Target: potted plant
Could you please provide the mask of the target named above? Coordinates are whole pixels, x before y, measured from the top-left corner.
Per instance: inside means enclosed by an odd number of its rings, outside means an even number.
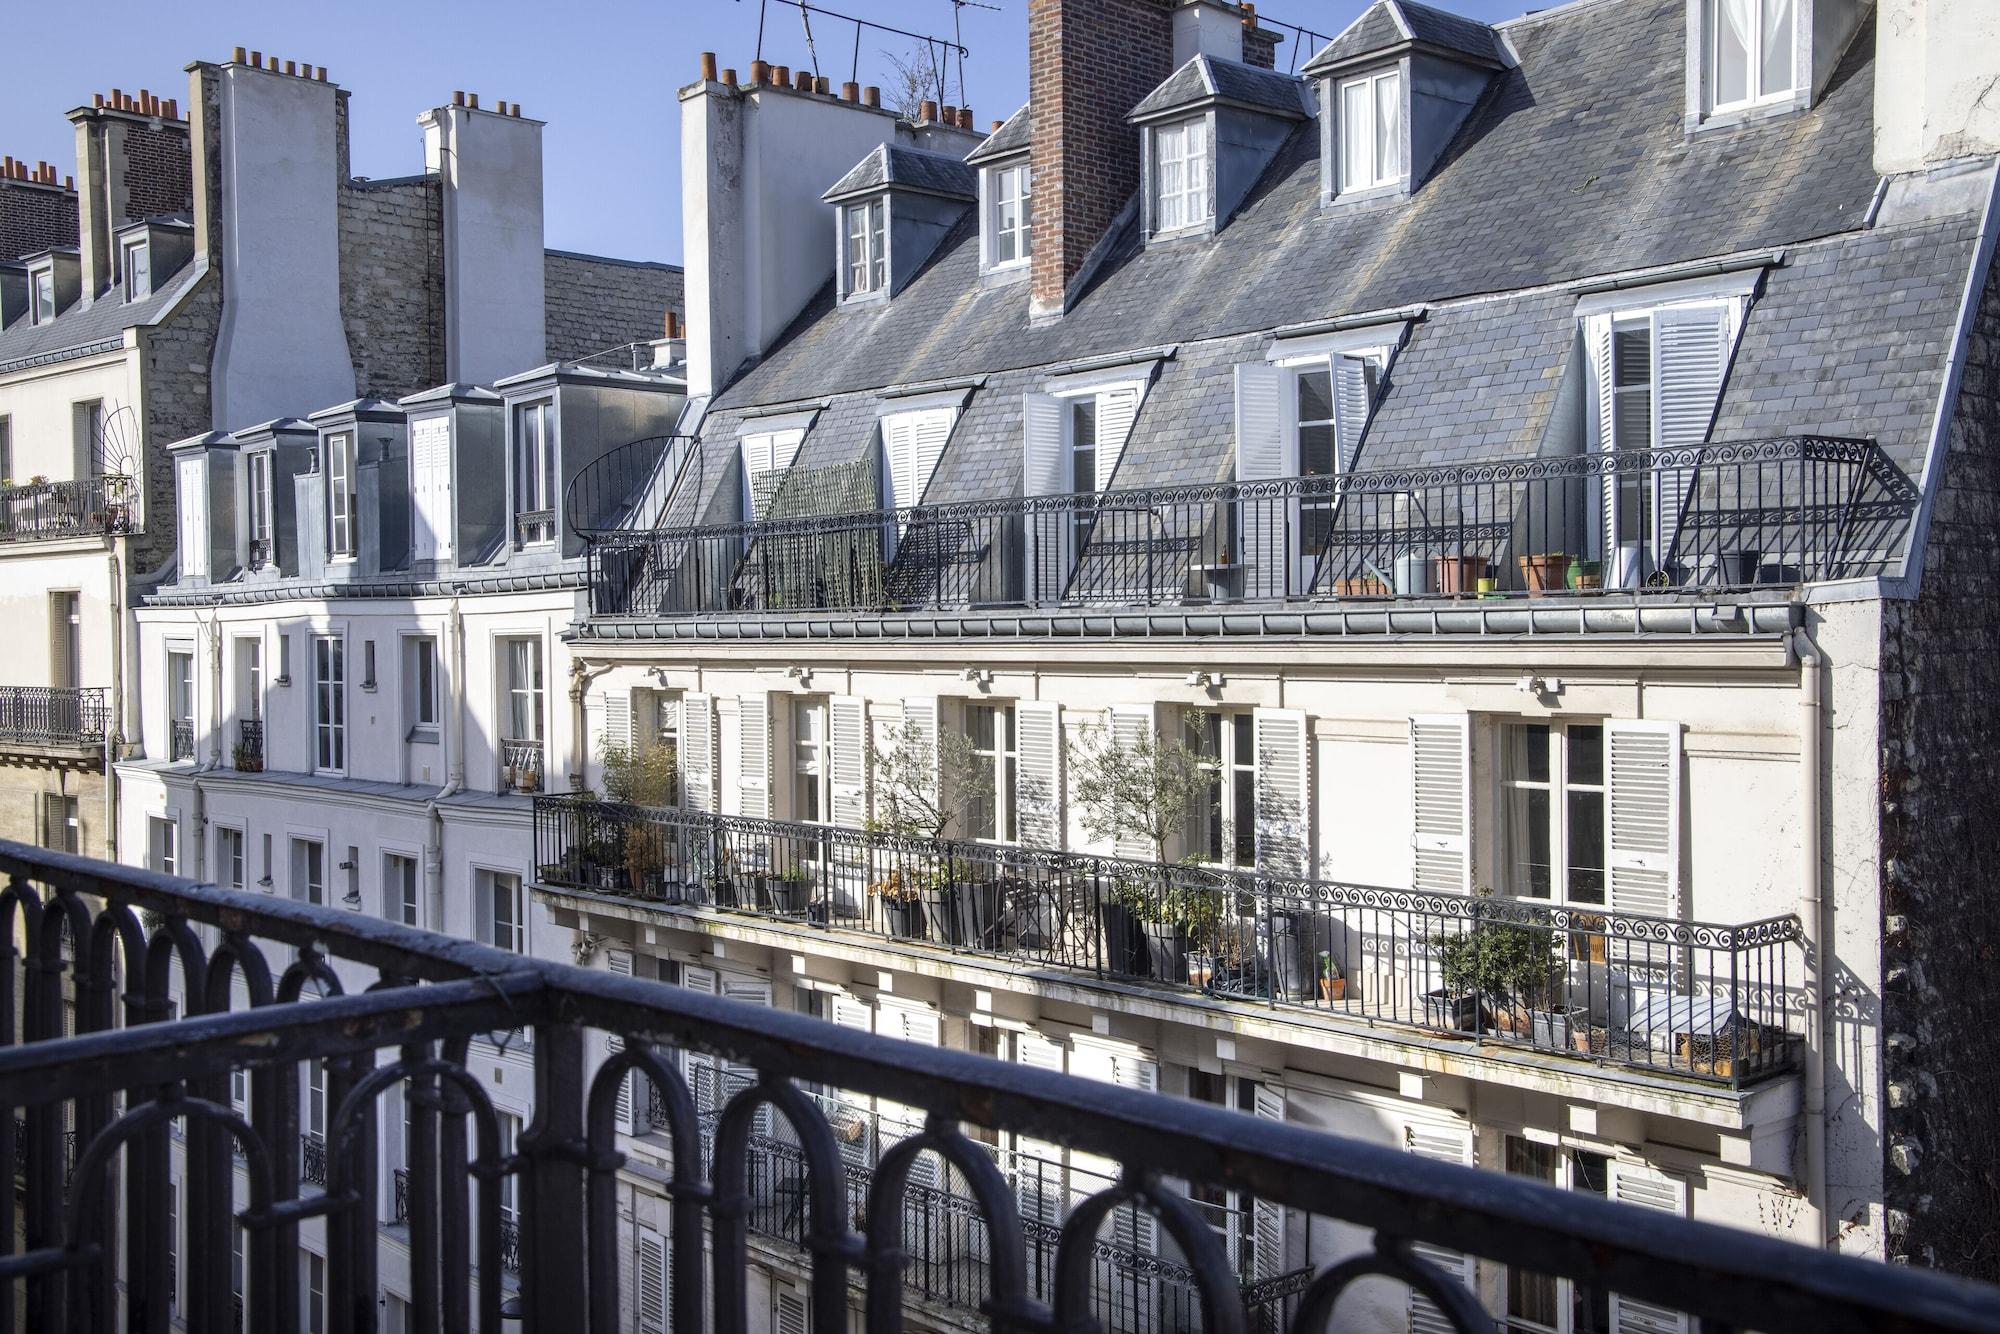
[[[1730,584],[1736,586],[1750,585],[1758,582],[1763,560],[1763,552],[1755,549],[1740,549],[1724,553],[1722,557],[1724,578]]]
[[[919,878],[899,870],[892,870],[884,877],[868,885],[869,895],[880,900],[890,932],[896,939],[913,940],[922,939],[925,935],[924,892]]]
[[[1515,557],[1525,585],[1531,596],[1543,596],[1551,592],[1559,591],[1566,587],[1572,557],[1563,551],[1537,554],[1523,554]]]
[[[1346,992],[1346,980],[1343,973],[1331,952],[1322,950],[1318,955],[1318,984],[1321,1000],[1329,1002],[1344,1001]]]
[[[1572,588],[1578,591],[1599,591],[1603,588],[1602,561],[1586,559],[1579,559],[1571,564],[1569,572],[1569,581]]]
[[[907,718],[871,749],[876,811],[868,829],[941,844],[974,810],[991,810],[994,797],[994,766],[980,757],[964,731],[928,730]],[[899,871],[899,886],[911,896],[925,900],[948,944],[983,945],[998,929],[997,885],[990,876],[976,875],[969,859],[948,856],[937,862]],[[917,903],[914,910],[921,914],[924,904]]]
[[[1191,942],[1211,939],[1221,915],[1222,892],[1214,886],[1189,882],[1185,877],[1168,873],[1153,887],[1140,880],[1120,881],[1114,890],[1114,898],[1136,922],[1145,957],[1144,974],[1162,982],[1188,982],[1187,960]]]
[[[1437,591],[1448,596],[1466,596],[1474,593],[1479,579],[1486,576],[1489,562],[1485,556],[1460,554],[1441,554],[1435,558]]]
[[[259,772],[263,770],[261,747],[253,747],[239,741],[232,748],[232,764],[237,771],[246,773]]]
[[[1483,1004],[1497,1031],[1519,1035],[1532,1035],[1532,1008],[1549,995],[1559,964],[1555,935],[1538,927],[1480,919],[1463,932],[1435,934],[1430,941],[1438,952],[1443,989],[1426,995],[1426,1016],[1435,1026],[1459,1028],[1475,1027]]]
[[[766,881],[772,910],[781,915],[803,915],[807,910],[811,901],[812,879],[809,870],[800,862],[794,861],[779,875]]]

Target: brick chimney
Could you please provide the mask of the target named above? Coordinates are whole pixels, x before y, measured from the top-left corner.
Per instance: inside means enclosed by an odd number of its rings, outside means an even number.
[[[1031,158],[1035,188],[1030,309],[1039,317],[1056,317],[1062,313],[1087,275],[1111,226],[1136,193],[1140,182],[1139,130],[1124,121],[1131,108],[1171,73],[1174,45],[1173,0],[1029,0],[1030,101],[1033,118]]]
[[[80,106],[67,113],[76,133],[79,220],[84,292],[90,299],[102,294],[118,278],[112,248],[114,232],[128,223],[163,214],[188,212],[194,207],[189,123],[181,116],[178,99],[162,99],[143,89],[135,95],[116,89],[94,96],[92,106]]]
[[[52,248],[78,244],[78,216],[76,190],[44,162],[33,165],[7,157],[0,164],[0,263]]]

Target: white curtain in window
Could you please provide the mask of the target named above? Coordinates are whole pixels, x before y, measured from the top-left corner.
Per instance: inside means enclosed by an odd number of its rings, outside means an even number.
[[[1719,106],[1743,102],[1750,99],[1750,52],[1757,28],[1758,0],[1714,0],[1716,17],[1714,102]]]
[[[1793,69],[1793,18],[1796,0],[1763,0],[1763,25],[1761,30],[1759,96],[1769,96],[1790,90],[1794,84]]]
[[[1391,74],[1379,78],[1374,82],[1376,151],[1375,158],[1375,182],[1382,183],[1393,181],[1403,173],[1402,154],[1403,130],[1399,75]]]
[[[1366,80],[1344,85],[1341,91],[1340,121],[1341,129],[1341,181],[1343,189],[1360,188],[1372,182],[1371,125],[1370,89]]]

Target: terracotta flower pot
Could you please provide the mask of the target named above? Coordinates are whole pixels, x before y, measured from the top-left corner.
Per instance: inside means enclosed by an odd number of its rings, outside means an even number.
[[[1517,557],[1517,564],[1522,574],[1524,582],[1531,596],[1542,596],[1563,590],[1567,583],[1571,557],[1565,553],[1548,553],[1536,555],[1522,555]]]
[[[1434,558],[1437,588],[1440,593],[1452,596],[1465,596],[1473,593],[1480,578],[1486,576],[1488,561],[1484,556],[1447,555]]]
[[[1341,1001],[1345,999],[1346,981],[1344,977],[1334,978],[1322,977],[1319,981],[1319,987],[1322,1000],[1330,1001]]]

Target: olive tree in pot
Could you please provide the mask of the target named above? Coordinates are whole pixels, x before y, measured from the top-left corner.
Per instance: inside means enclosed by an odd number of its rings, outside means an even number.
[[[678,794],[678,777],[675,754],[664,746],[637,746],[611,741],[601,749],[605,797],[611,802],[652,810],[673,806]],[[623,868],[633,892],[646,897],[663,897],[669,845],[667,828],[640,817],[622,823]]]
[[[1527,1037],[1557,986],[1560,961],[1558,933],[1535,926],[1498,922],[1480,918],[1464,931],[1433,934],[1431,943],[1438,953],[1443,989],[1425,994],[1426,1019],[1435,1026],[1469,1031],[1478,1027],[1482,1009],[1495,1031]]]
[[[1121,734],[1115,726],[1102,724],[1083,728],[1065,744],[1070,788],[1085,833],[1093,840],[1144,844],[1152,851],[1153,869],[1126,868],[1102,910],[1107,966],[1134,976],[1152,976],[1165,981],[1186,981],[1185,959],[1191,934],[1206,939],[1220,918],[1221,891],[1207,886],[1188,887],[1188,877],[1166,866],[1166,844],[1184,830],[1191,810],[1205,792],[1201,755],[1177,737],[1163,739],[1151,725]]]
[[[981,762],[968,735],[939,729],[935,737],[914,720],[906,719],[872,747],[875,808],[868,829],[941,844],[953,830],[963,828],[966,815],[994,799],[994,774],[990,762]],[[913,866],[899,856],[893,869],[869,884],[870,893],[881,898],[895,934],[908,937],[924,934],[915,917],[921,911],[948,944],[973,946],[991,939],[998,923],[997,884],[992,878],[972,874],[973,864],[940,847]]]

